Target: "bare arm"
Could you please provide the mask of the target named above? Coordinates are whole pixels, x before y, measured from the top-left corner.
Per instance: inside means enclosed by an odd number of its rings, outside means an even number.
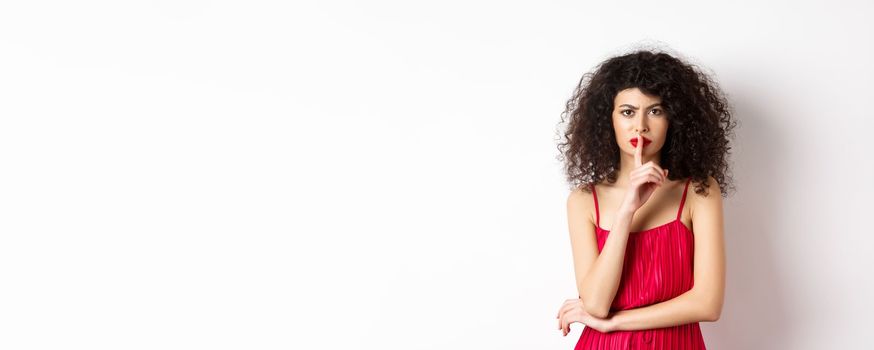
[[[629,173],[629,183],[626,195],[618,209],[608,236],[599,255],[595,235],[595,225],[591,218],[591,210],[585,210],[586,206],[594,201],[580,199],[579,195],[570,195],[568,201],[569,226],[574,254],[576,277],[580,300],[586,312],[595,317],[602,318],[607,317],[620,283],[631,222],[634,214],[650,197],[655,189],[663,184],[668,173],[652,161],[642,164],[644,142],[638,142],[634,155],[635,168]]]
[[[694,226],[694,287],[684,294],[663,302],[635,309],[618,311],[610,318],[611,330],[638,330],[668,327],[703,321],[710,322],[716,321],[720,318],[724,297],[725,275],[725,264],[722,196],[715,180],[711,176],[709,195],[705,197],[697,194],[693,195],[693,204],[690,209]]]
[[[594,222],[590,218],[592,197],[583,196],[580,192],[576,191],[568,197],[567,206],[568,223],[573,252],[575,273],[579,296],[587,312],[596,317],[605,318],[608,314],[620,282],[631,221],[634,213],[618,212],[602,251],[598,253]]]
[[[708,311],[704,306],[702,296],[693,289],[672,299],[659,303],[639,308],[617,311],[610,319],[611,326],[609,331],[618,331],[641,330],[676,326],[703,321],[716,321],[719,316],[712,311]]]

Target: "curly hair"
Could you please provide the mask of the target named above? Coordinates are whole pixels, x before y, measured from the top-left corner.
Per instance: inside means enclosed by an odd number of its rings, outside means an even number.
[[[731,107],[717,83],[708,75],[700,71],[696,65],[687,63],[673,55],[655,50],[641,49],[630,53],[610,58],[596,66],[594,70],[583,75],[561,114],[561,124],[567,125],[558,146],[559,160],[563,161],[567,180],[574,187],[589,192],[589,185],[607,180],[611,184],[617,181],[620,159],[620,150],[616,141],[612,121],[614,98],[622,90],[636,87],[646,94],[660,97],[669,122],[665,143],[660,152],[661,166],[670,169],[669,180],[692,178],[696,193],[706,195],[710,175],[718,184],[724,197],[733,186],[727,159],[730,150],[729,137],[737,123],[732,117]]]

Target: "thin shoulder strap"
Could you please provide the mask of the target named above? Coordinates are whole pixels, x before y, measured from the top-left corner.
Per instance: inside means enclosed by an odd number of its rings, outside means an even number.
[[[596,224],[599,228],[600,227],[599,220],[599,208],[597,199],[597,195],[595,190],[595,186],[593,183],[591,186],[594,201],[596,216]]]
[[[684,191],[682,197],[677,215],[677,220],[680,220],[683,209],[684,204],[687,194],[688,187],[691,180],[691,176],[687,181],[685,185]]]

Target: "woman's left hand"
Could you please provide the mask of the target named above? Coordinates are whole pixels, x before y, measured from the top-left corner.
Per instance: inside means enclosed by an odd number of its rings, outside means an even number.
[[[563,336],[566,336],[570,331],[570,323],[577,322],[583,323],[586,327],[590,327],[603,333],[612,332],[614,326],[611,318],[604,319],[595,317],[586,312],[581,299],[569,299],[565,301],[561,307],[557,316],[558,322],[558,328],[563,331]]]

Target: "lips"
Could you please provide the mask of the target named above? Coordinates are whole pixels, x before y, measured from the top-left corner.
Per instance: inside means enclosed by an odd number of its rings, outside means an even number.
[[[635,137],[630,140],[630,141],[633,147],[637,148],[637,141],[638,143],[637,137]],[[651,143],[652,141],[645,137],[643,137],[644,142],[643,146],[645,147]]]

